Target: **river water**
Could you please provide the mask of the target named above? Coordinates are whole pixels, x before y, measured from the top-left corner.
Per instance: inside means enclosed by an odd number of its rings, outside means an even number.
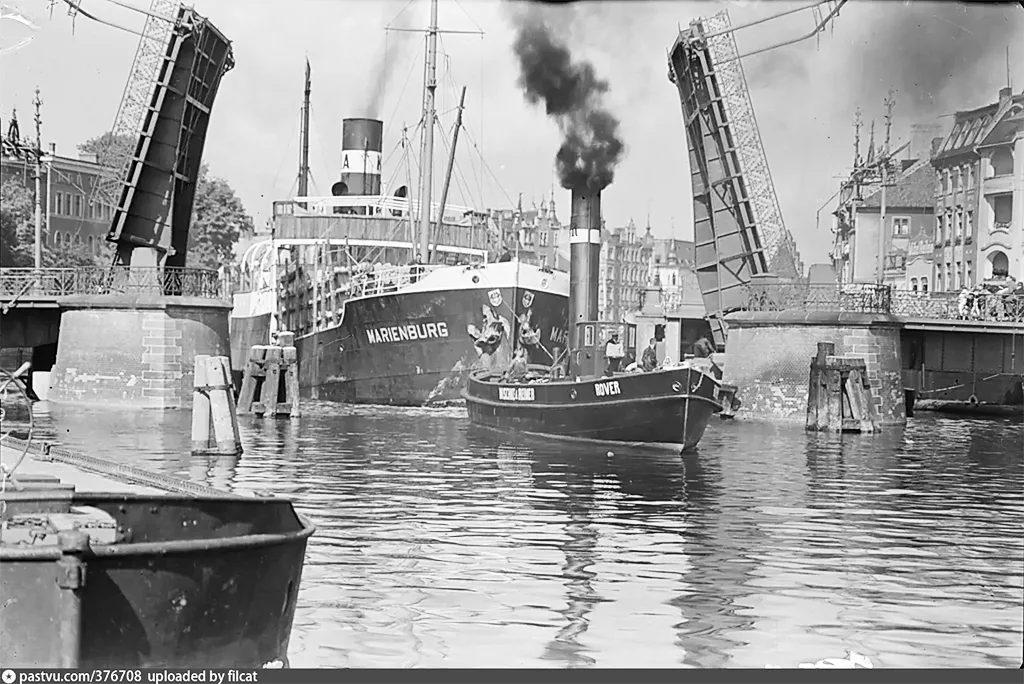
[[[292,667],[787,667],[856,650],[879,667],[1017,667],[1021,664],[1024,612],[1024,426],[1020,420],[964,420],[922,415],[903,429],[876,436],[809,434],[798,428],[714,420],[695,455],[685,455],[528,439],[518,440],[470,427],[463,409],[411,410],[306,403],[297,422],[242,419],[244,455],[239,458],[190,456],[188,411],[119,413],[40,406],[41,433],[107,458],[236,490],[263,490],[293,497],[299,510],[319,526],[310,542],[291,644]]]

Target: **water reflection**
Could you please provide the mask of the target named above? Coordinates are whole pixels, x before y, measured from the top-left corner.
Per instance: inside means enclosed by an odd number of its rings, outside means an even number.
[[[1019,666],[1023,617],[1024,430],[1020,421],[968,421],[921,417],[902,430],[862,436],[816,434],[768,425],[714,422],[696,455],[503,437],[469,427],[461,409],[413,411],[310,404],[298,421],[242,419],[244,454],[239,458],[189,455],[189,414],[181,412],[116,413],[55,408],[40,418],[45,435],[114,459],[240,491],[265,490],[294,497],[298,509],[319,524],[308,553],[291,647],[293,666],[463,667],[784,666],[858,650],[882,667]]]

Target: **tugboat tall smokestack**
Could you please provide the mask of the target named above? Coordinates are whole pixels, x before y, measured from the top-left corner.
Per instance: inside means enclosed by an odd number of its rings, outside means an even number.
[[[582,349],[581,330],[577,329],[577,324],[582,321],[596,321],[598,317],[598,286],[601,240],[601,197],[599,191],[573,189],[571,194],[570,245],[570,337],[574,349]]]

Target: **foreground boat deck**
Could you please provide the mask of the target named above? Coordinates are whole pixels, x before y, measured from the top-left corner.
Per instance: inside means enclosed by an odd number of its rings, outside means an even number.
[[[5,438],[0,444],[0,459],[6,471],[15,468],[13,475],[15,491],[20,485],[36,490],[46,485],[58,485],[62,488],[73,486],[75,495],[109,494],[160,495],[178,495],[185,494],[235,498],[239,495],[209,487],[180,478],[155,473],[135,466],[123,464],[57,447],[49,447],[34,441],[18,465],[24,449],[24,442]]]

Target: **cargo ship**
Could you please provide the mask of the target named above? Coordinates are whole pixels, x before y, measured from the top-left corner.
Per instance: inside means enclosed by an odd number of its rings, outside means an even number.
[[[508,366],[514,346],[524,346],[532,364],[552,365],[567,344],[569,274],[521,261],[507,250],[495,261],[502,247],[494,240],[495,229],[487,212],[446,202],[463,108],[460,103],[440,202],[422,202],[411,198],[412,176],[392,191],[382,180],[384,121],[372,118],[349,118],[342,121],[342,158],[340,179],[332,185],[330,196],[308,196],[308,121],[310,81],[307,63],[298,197],[274,203],[272,236],[248,248],[233,276],[233,309],[230,321],[232,364],[238,381],[252,345],[268,344],[279,329],[295,332],[301,394],[317,399],[371,404],[434,405],[459,401],[469,371]],[[434,93],[436,70],[437,1],[431,2],[422,121],[435,122]],[[432,197],[433,126],[423,126],[419,197]],[[400,144],[407,157],[411,146],[404,131]]]

